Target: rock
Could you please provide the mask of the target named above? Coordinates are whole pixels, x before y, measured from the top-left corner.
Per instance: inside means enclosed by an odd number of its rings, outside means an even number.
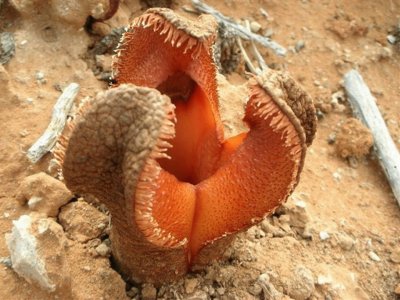
[[[64,254],[66,250],[66,239],[62,227],[50,218],[43,218],[36,214],[30,215],[22,215],[18,220],[14,221],[11,233],[6,234],[6,243],[11,255],[12,269],[31,284],[36,284],[46,291],[51,292],[62,289],[64,287],[69,289],[70,281],[69,269]]]
[[[351,237],[346,234],[340,233],[342,234],[338,234],[337,237],[339,245],[343,250],[347,250],[347,251],[352,249],[355,243],[355,241]]]
[[[392,262],[397,263],[399,264],[400,262],[400,249],[398,249],[394,250],[390,255],[390,258]]]
[[[15,53],[15,42],[13,34],[9,32],[4,32],[0,33],[0,64],[3,65],[9,62],[14,55]]]
[[[225,288],[223,287],[218,287],[216,290],[219,295],[221,296],[225,294]]]
[[[371,251],[368,253],[369,258],[374,261],[378,262],[382,260],[380,258],[375,252]]]
[[[145,300],[155,300],[157,297],[157,291],[155,287],[151,284],[143,284],[142,291],[141,290],[142,299]]]
[[[305,46],[305,44],[304,40],[300,40],[296,42],[295,47],[296,52],[300,52]]]
[[[330,133],[328,136],[327,140],[328,144],[332,145],[333,144],[335,143],[336,139],[336,133]]]
[[[330,238],[330,236],[328,232],[324,231],[320,231],[319,236],[322,241],[324,241]]]
[[[291,297],[296,300],[306,300],[311,296],[315,289],[313,274],[310,270],[303,266],[300,266],[295,269],[292,279],[288,283],[287,290],[287,294]]]
[[[317,284],[320,285],[327,285],[332,283],[332,278],[329,276],[322,275],[318,275],[317,278]]]
[[[73,240],[81,242],[86,242],[89,240],[96,238],[101,235],[108,223],[109,219],[107,215],[101,212],[91,205],[84,201],[77,201],[69,204],[63,207],[59,215],[59,220],[61,224],[66,232],[67,237]]]
[[[262,26],[261,25],[261,24],[255,21],[251,21],[253,22],[250,22],[250,27],[251,31],[255,33],[259,32]]]
[[[282,299],[284,295],[276,289],[274,285],[270,282],[270,278],[268,274],[264,273],[259,276],[257,281],[261,286],[263,291],[264,297],[264,299],[276,300],[280,300]]]
[[[387,35],[387,40],[390,44],[394,45],[395,44],[397,40],[396,36],[395,36],[391,34]]]
[[[271,28],[269,28],[265,30],[264,35],[266,37],[271,38],[274,33],[274,30]]]
[[[248,287],[247,290],[251,295],[256,296],[260,295],[261,294],[263,290],[260,284],[256,283],[255,284]]]
[[[105,243],[104,242],[102,243],[95,248],[97,249],[95,249],[97,253],[101,256],[106,257],[110,255],[111,250],[109,246]]]
[[[59,208],[64,205],[72,198],[72,194],[62,182],[42,172],[26,177],[20,184],[16,197],[21,205],[28,205],[29,209],[38,212],[42,213],[50,217],[56,217],[58,214]]]
[[[284,211],[289,217],[289,218],[288,222],[290,226],[298,228],[303,229],[305,228],[310,219],[310,217],[307,211],[305,202],[300,200],[293,200],[295,201],[290,201],[285,204],[284,205]],[[300,230],[301,234],[302,230]]]
[[[281,229],[275,226],[270,223],[269,219],[264,219],[261,223],[261,227],[264,232],[273,236],[274,237],[282,237],[286,235],[286,233]]]
[[[337,154],[343,158],[347,158],[351,156],[358,158],[360,158],[368,154],[373,144],[373,138],[371,132],[358,120],[354,118],[348,118],[340,128],[337,134],[336,139],[336,150]]]
[[[400,283],[398,284],[397,285],[395,289],[394,292],[396,295],[400,295]]]
[[[138,295],[139,291],[139,289],[135,287],[132,287],[128,292],[127,290],[127,295],[128,297],[133,298],[137,295]]]
[[[75,0],[71,1],[55,0],[49,0],[44,3],[40,0],[10,0],[11,5],[25,17],[28,18],[41,18],[48,21],[51,20],[60,22],[68,23],[77,27],[80,27],[84,25],[88,16],[91,16],[96,19],[100,19],[106,15],[109,10],[109,0],[95,0],[79,1]]]
[[[196,292],[192,295],[188,296],[183,299],[187,300],[208,300],[209,298],[206,292],[202,291],[198,291]]]
[[[185,288],[185,292],[188,294],[192,294],[195,290],[199,283],[198,279],[196,278],[188,278],[190,279],[185,279],[185,283],[184,284]]]
[[[35,79],[36,79],[38,83],[43,84],[44,84],[48,81],[45,78],[45,74],[43,72],[39,71],[38,70],[35,74]]]
[[[247,235],[253,240],[259,239],[265,237],[265,232],[262,230],[257,226],[252,226],[254,227],[250,227],[247,231]]]
[[[8,268],[12,268],[12,264],[11,257],[0,257],[0,264],[1,264],[7,267]]]

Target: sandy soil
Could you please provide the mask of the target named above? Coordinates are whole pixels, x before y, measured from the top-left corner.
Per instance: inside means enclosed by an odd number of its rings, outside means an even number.
[[[76,81],[81,87],[76,103],[107,88],[107,83],[98,79],[109,68],[110,54],[97,57],[97,67],[90,48],[113,28],[126,25],[129,19],[140,14],[145,7],[132,0],[123,3],[115,16],[109,21],[95,25],[96,34],[89,34],[82,28],[81,19],[66,20],[50,19],[40,12],[34,15],[18,12],[7,3],[0,5],[0,32],[13,32],[16,47],[15,56],[6,64],[0,67],[0,254],[2,265],[0,269],[0,299],[262,299],[396,299],[396,292],[400,295],[400,211],[374,155],[369,154],[360,158],[342,158],[335,144],[336,134],[346,132],[342,127],[352,115],[341,86],[342,74],[354,67],[360,71],[375,97],[396,144],[400,147],[400,50],[387,42],[388,32],[394,29],[400,18],[400,0],[335,1],[211,0],[207,2],[227,15],[259,22],[262,33],[272,34],[272,38],[290,50],[285,58],[279,58],[267,50],[261,51],[270,67],[289,71],[313,97],[319,112],[318,134],[308,153],[300,184],[286,205],[273,216],[240,235],[221,261],[203,269],[194,271],[178,282],[157,289],[149,284],[127,284],[110,265],[107,211],[91,199],[75,199],[62,207],[60,213],[49,226],[51,233],[63,235],[56,245],[46,240],[44,251],[51,257],[61,258],[60,287],[56,292],[49,293],[18,276],[8,264],[9,253],[4,236],[12,229],[12,221],[32,210],[19,199],[23,181],[27,176],[42,172],[54,174],[49,168],[51,154],[33,166],[26,157],[26,151],[47,127],[53,106],[63,87]],[[227,77],[231,84],[241,84],[246,81],[242,66]],[[172,7],[177,10],[190,1],[176,0]],[[233,107],[224,118],[227,122],[237,114]],[[266,9],[270,17],[262,16],[260,8]]]

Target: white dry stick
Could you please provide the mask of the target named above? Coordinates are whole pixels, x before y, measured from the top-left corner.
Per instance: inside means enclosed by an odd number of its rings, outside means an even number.
[[[237,36],[236,40],[242,54],[244,60],[251,73],[258,75],[260,75],[260,74],[259,70],[255,67],[251,61],[251,60],[243,46],[240,38],[238,37]]]
[[[394,195],[399,205],[400,205],[400,153],[392,139],[373,97],[368,87],[359,73],[356,70],[352,70],[344,75],[344,86],[354,114],[371,130],[374,140],[374,148],[391,187]]]
[[[233,30],[236,35],[245,40],[252,40],[259,43],[264,46],[273,50],[277,55],[281,56],[285,56],[287,50],[276,42],[268,38],[254,33],[239,24],[238,24],[231,19],[225,16],[218,11],[212,7],[205,4],[199,0],[192,0],[192,3],[195,9],[203,13],[209,14],[215,17],[219,23],[223,23],[227,27]]]
[[[253,40],[250,41],[253,53],[256,58],[259,65],[258,71],[261,73],[266,70],[268,69],[268,67],[259,51],[258,50]],[[250,22],[247,20],[245,20],[245,24],[247,29],[250,30]]]
[[[30,148],[27,153],[27,156],[32,163],[36,163],[48,152],[53,148],[56,143],[59,136],[63,130],[66,122],[67,116],[73,104],[74,100],[76,96],[79,91],[80,86],[76,83],[70,83],[65,89],[58,99],[53,109],[52,115],[50,123],[47,128],[43,134]]]

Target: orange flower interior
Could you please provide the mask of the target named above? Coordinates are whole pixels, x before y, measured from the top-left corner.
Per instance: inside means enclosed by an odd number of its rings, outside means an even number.
[[[160,136],[159,143],[170,144],[167,152],[168,158],[156,159],[156,168],[143,169],[141,182],[156,182],[156,188],[147,192],[152,195],[151,202],[138,196],[133,201],[136,222],[148,240],[157,245],[167,247],[186,246],[188,265],[205,245],[225,235],[248,227],[283,202],[295,185],[302,153],[301,140],[290,119],[283,114],[279,106],[254,81],[251,86],[251,95],[246,111],[245,121],[250,126],[250,131],[224,141],[222,124],[218,112],[216,73],[211,51],[214,35],[204,39],[196,39],[173,25],[159,14],[147,13],[136,20],[125,35],[117,60],[115,78],[116,84],[129,83],[158,89],[162,93],[168,95],[175,106],[175,136]]]

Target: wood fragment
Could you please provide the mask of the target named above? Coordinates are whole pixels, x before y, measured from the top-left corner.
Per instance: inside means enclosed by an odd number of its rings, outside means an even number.
[[[257,61],[259,65],[259,68],[257,68],[260,73],[265,70],[269,68],[268,67],[259,51],[258,50],[253,40],[250,41],[251,45],[251,48],[255,57],[256,57]],[[247,29],[250,30],[250,23],[247,19],[245,22],[246,26]]]
[[[268,12],[263,8],[258,9],[260,10],[260,12],[267,20],[270,19],[270,14],[269,16]]]
[[[255,67],[251,61],[251,60],[243,46],[240,38],[238,36],[237,38],[237,43],[239,47],[242,54],[244,60],[247,66],[251,73],[259,75],[260,74],[259,70]]]
[[[375,150],[382,168],[392,189],[395,198],[400,206],[400,153],[391,137],[389,132],[372,95],[368,87],[363,80],[362,76],[355,70],[352,70],[344,75],[344,86],[354,114],[358,118],[370,129],[374,138],[374,150]]]
[[[50,123],[45,131],[42,135],[30,148],[27,153],[27,156],[32,163],[36,163],[48,152],[53,148],[56,143],[59,136],[62,132],[64,128],[68,114],[73,104],[75,98],[79,91],[80,86],[76,83],[72,83],[68,85],[58,99],[53,109],[52,115]]]
[[[194,8],[200,12],[208,14],[214,16],[219,23],[223,23],[225,26],[231,28],[235,32],[237,36],[245,40],[252,40],[274,51],[277,55],[281,56],[285,56],[287,50],[282,46],[276,42],[270,39],[254,33],[249,30],[243,26],[237,23],[230,18],[228,18],[212,7],[207,5],[199,0],[192,0],[192,5],[193,3]]]

